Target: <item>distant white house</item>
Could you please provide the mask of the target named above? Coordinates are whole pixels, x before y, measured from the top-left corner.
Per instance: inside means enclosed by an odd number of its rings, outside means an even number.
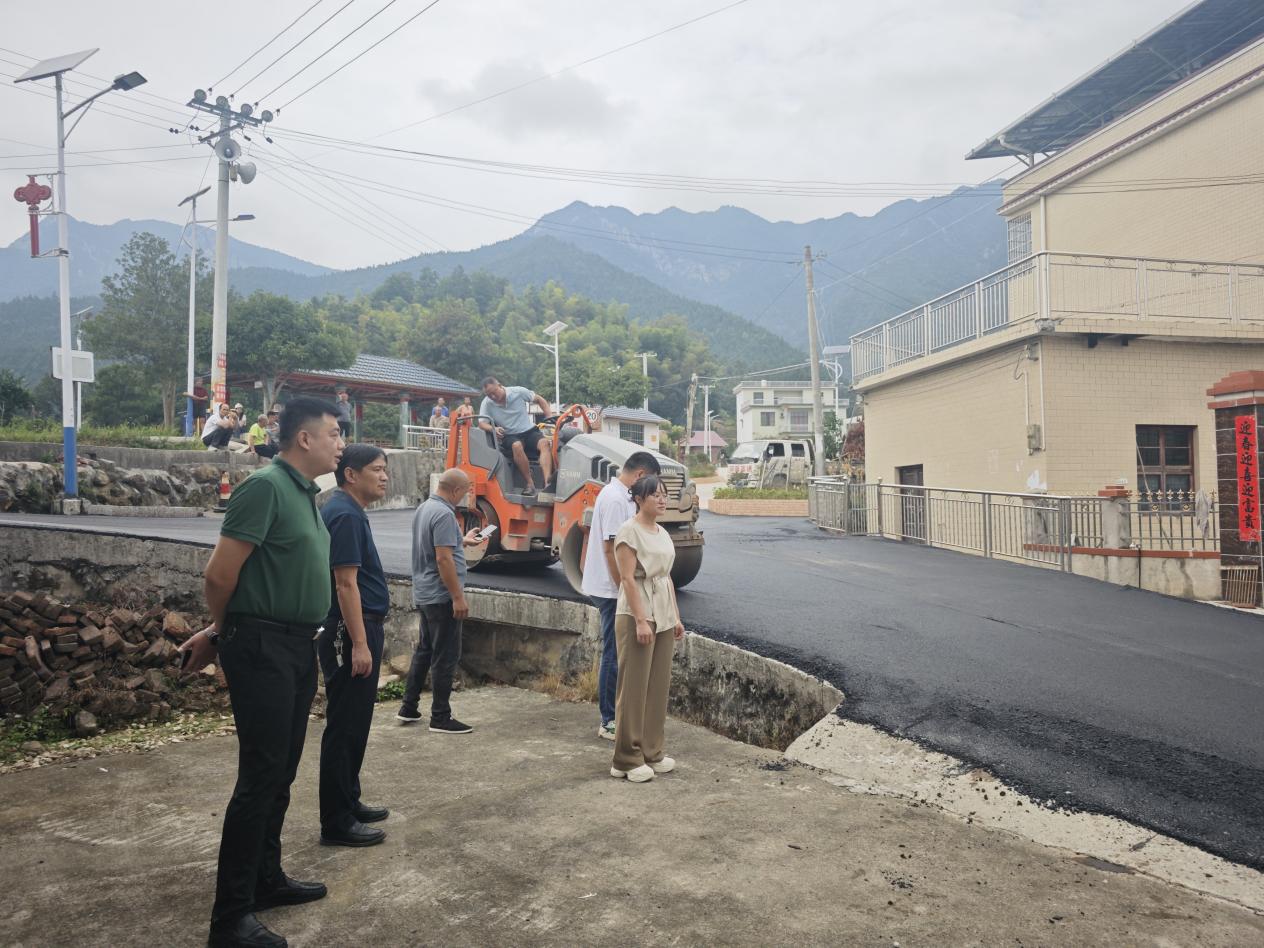
[[[638,444],[655,451],[660,450],[661,438],[661,427],[667,424],[667,420],[645,409],[620,406],[610,406],[602,409],[602,432]]]
[[[736,399],[736,443],[767,439],[781,439],[793,437],[809,437],[812,433],[812,410],[811,383],[807,381],[746,381],[740,383],[733,389]],[[836,410],[836,390],[831,384],[821,384],[823,408],[827,412]]]

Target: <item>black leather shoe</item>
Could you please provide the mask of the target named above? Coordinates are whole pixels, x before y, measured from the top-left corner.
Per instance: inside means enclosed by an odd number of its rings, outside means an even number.
[[[388,818],[389,814],[388,808],[360,803],[355,809],[354,816],[360,823],[365,824],[384,821]]]
[[[335,831],[322,830],[320,840],[321,845],[333,846],[364,847],[375,845],[384,841],[386,835],[383,830],[370,828],[357,821],[347,828]]]
[[[285,938],[269,930],[252,914],[246,914],[232,923],[212,926],[208,940],[208,948],[287,948],[288,943]]]
[[[321,882],[305,882],[291,879],[282,873],[280,884],[269,890],[257,893],[254,905],[256,911],[278,906],[300,904],[324,898],[327,894],[327,887]]]

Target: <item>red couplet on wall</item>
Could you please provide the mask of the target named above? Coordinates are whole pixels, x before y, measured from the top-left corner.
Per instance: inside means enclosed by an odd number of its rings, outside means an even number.
[[[1235,417],[1235,437],[1238,490],[1239,537],[1242,542],[1259,542],[1261,535],[1260,510],[1257,426],[1254,415],[1243,415]]]

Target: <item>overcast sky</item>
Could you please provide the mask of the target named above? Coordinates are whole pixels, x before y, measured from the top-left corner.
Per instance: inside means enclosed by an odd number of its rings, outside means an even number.
[[[319,88],[299,94],[426,6],[429,0],[397,0],[368,25],[272,95],[268,93],[389,2],[353,0],[345,10],[243,89],[237,99],[275,108],[299,96],[276,120],[272,146],[253,135],[258,178],[233,190],[233,213],[256,213],[258,221],[233,226],[237,237],[337,268],[379,263],[435,248],[466,249],[513,236],[530,220],[575,200],[651,213],[673,205],[694,211],[735,203],[770,219],[804,220],[875,211],[894,199],[888,193],[815,197],[720,194],[493,174],[374,155],[302,140],[295,132],[492,161],[672,175],[918,184],[922,194],[980,181],[1007,168],[1004,160],[964,162],[964,153],[1185,6],[1180,0],[753,0],[638,45],[443,117],[432,116],[575,64],[726,5],[730,0],[536,0],[443,0]],[[35,59],[100,46],[74,77],[73,91],[91,93],[118,73],[139,69],[150,81],[140,91],[109,94],[88,114],[69,140],[71,170],[69,204],[72,215],[100,224],[130,217],[185,221],[178,200],[215,178],[208,147],[166,130],[190,119],[185,104],[195,88],[212,85],[312,5],[312,1],[64,0],[43,8],[41,29],[4,31],[0,51],[0,167],[15,188],[52,157],[15,157],[53,150],[53,101],[15,88],[11,79]],[[321,0],[297,24],[214,90],[232,93],[347,1]],[[11,201],[0,219],[0,241],[7,243],[26,230],[24,207]],[[0,0],[0,10],[11,25],[28,6]],[[416,193],[417,200],[380,193],[391,184]],[[295,153],[321,170],[294,171]],[[478,207],[436,207],[434,197]],[[364,179],[349,186],[319,173]],[[87,149],[150,148],[86,155]],[[213,216],[213,191],[198,216]],[[385,218],[368,200],[401,219]]]

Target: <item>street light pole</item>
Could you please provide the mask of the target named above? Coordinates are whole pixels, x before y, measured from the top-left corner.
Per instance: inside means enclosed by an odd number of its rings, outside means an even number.
[[[92,307],[88,307],[75,313],[71,314],[72,318],[78,318],[79,322],[75,332],[75,349],[82,351],[82,329],[83,321],[92,311]],[[82,383],[76,380],[74,384],[75,390],[76,416],[76,428],[81,428],[83,424],[82,401]]]
[[[561,407],[560,398],[560,361],[559,357],[560,343],[559,338],[560,332],[567,328],[567,323],[556,321],[543,329],[544,334],[554,339],[552,344],[541,343],[528,340],[528,344],[544,349],[552,353],[554,361],[555,390],[554,411],[560,411]]]
[[[57,196],[58,238],[59,328],[62,356],[63,494],[68,504],[63,504],[63,512],[77,512],[77,441],[76,398],[71,340],[70,305],[70,272],[65,147],[69,132],[65,127],[65,120],[78,111],[87,109],[97,99],[113,90],[128,91],[146,82],[145,78],[137,72],[117,76],[108,88],[95,93],[67,111],[64,102],[64,73],[73,70],[98,51],[94,49],[57,57],[39,62],[15,79],[15,84],[53,77],[55,89],[57,149]]]
[[[188,332],[186,370],[187,398],[184,436],[193,436],[195,351],[195,330],[197,254],[197,199],[210,190],[208,186],[183,199],[178,206],[191,203],[190,218],[191,222]]]
[[[657,352],[642,352],[638,354],[642,361],[643,376],[648,379],[648,357],[657,357]],[[648,387],[647,393],[644,399],[643,408],[645,411],[649,411],[649,406]]]
[[[709,409],[709,392],[712,385],[705,383],[702,387],[704,394],[704,450],[708,460],[710,460],[711,453],[710,424],[711,413]],[[689,434],[691,439],[692,433]]]

